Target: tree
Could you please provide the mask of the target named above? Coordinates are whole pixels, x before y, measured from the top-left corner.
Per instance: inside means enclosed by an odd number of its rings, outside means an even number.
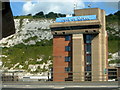
[[[119,12],[114,13],[114,15],[120,16],[120,11],[117,11]]]
[[[37,18],[44,18],[45,17],[43,11],[37,13],[32,17]]]
[[[53,12],[50,12],[44,16],[46,16],[46,18],[56,18],[57,16],[57,14]]]
[[[113,14],[109,14],[108,16],[113,16]]]
[[[28,14],[27,16],[32,16],[32,14]]]

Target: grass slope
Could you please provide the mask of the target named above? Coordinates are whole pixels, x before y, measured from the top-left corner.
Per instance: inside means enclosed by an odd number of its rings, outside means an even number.
[[[2,58],[3,64],[4,65],[6,65],[4,66],[9,68],[9,69],[19,62],[20,63],[19,65],[25,66],[21,69],[23,69],[27,70],[28,69],[28,65],[32,64],[33,65],[38,64],[47,63],[47,60],[52,60],[52,45],[50,45],[51,41],[48,41],[50,42],[46,42],[48,43],[46,44],[39,42],[38,41],[36,45],[26,45],[28,46],[21,44],[17,45],[13,47],[7,48],[3,48],[2,50],[2,54],[7,56],[9,57],[4,57]],[[39,62],[37,62],[37,59],[39,59],[42,58],[43,60]],[[28,63],[26,66],[25,62],[28,61]],[[15,67],[18,68],[18,67],[19,66]]]
[[[113,53],[118,52],[119,48],[119,44],[118,46],[119,42],[119,40],[109,40],[108,43],[108,51],[109,53]]]

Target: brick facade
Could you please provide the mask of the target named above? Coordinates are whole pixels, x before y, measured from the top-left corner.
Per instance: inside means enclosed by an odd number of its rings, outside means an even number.
[[[53,41],[53,81],[65,81],[65,78],[68,78],[68,74],[69,73],[65,72],[65,67],[68,67],[69,66],[69,62],[65,62],[65,56],[69,56],[70,53],[71,55],[71,50],[70,52],[66,51],[65,50],[65,46],[72,46],[70,45],[71,41],[72,40],[68,41],[65,41],[65,36],[54,36]]]

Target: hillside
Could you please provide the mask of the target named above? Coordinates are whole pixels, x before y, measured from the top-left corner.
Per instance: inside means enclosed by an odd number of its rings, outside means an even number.
[[[0,45],[2,48],[2,55],[0,55],[0,57],[2,57],[3,66],[1,67],[5,70],[25,70],[28,72],[34,73],[41,72],[47,72],[50,68],[52,65],[52,37],[53,37],[50,30],[49,25],[54,22],[53,19],[14,19],[15,22],[16,32],[15,34],[1,40]]]
[[[36,14],[37,15],[37,18],[34,18],[31,16],[29,16],[28,15],[26,19],[24,16],[16,17],[18,18],[13,20],[15,21],[16,32],[15,34],[10,36],[6,38],[4,38],[0,41],[0,45],[2,48],[2,55],[0,55],[1,58],[2,56],[2,63],[3,61],[2,69],[7,70],[26,70],[27,72],[34,73],[41,72],[45,72],[49,71],[49,70],[52,65],[53,56],[52,55],[52,39],[53,37],[50,30],[49,25],[52,23],[54,23],[54,19],[46,19],[40,16],[39,15],[41,14]],[[108,43],[109,59],[109,63],[111,64],[120,63],[120,57],[118,56],[119,46],[118,44],[120,40],[118,28],[118,22],[119,20],[117,16],[119,12],[114,13],[116,14],[106,16],[107,20],[107,28],[109,39]],[[55,18],[56,16],[52,17]]]
[[[107,26],[106,30],[107,28],[109,38],[108,39],[108,45],[109,59],[108,60],[110,65],[114,65],[113,66],[117,64],[115,63],[120,64],[120,58],[119,54],[120,48],[119,49],[120,39],[120,33],[119,29],[120,23],[120,16],[119,18],[120,14],[120,11],[117,12],[113,14],[111,14],[107,16],[106,15],[106,19],[107,23],[106,21]]]

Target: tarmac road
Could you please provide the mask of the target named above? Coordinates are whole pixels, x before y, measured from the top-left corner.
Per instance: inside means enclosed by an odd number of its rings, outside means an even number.
[[[48,83],[44,82],[43,83],[37,82],[6,82],[1,86],[3,86],[2,90],[116,90],[120,90],[120,89],[118,89],[118,82],[69,82],[65,83],[67,82],[62,83],[54,82],[46,82]]]
[[[38,89],[32,88],[27,89],[29,88],[4,88],[1,90],[120,90],[117,88],[63,88],[59,89],[61,88],[55,88],[57,89],[53,88],[55,89],[49,88],[36,88]]]

